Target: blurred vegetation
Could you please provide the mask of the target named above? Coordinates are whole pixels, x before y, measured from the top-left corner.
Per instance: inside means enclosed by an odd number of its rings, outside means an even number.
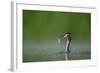
[[[82,13],[68,12],[64,12],[48,11],[44,11],[28,10],[23,10],[23,39],[26,40],[34,40],[34,39],[38,40],[53,39],[57,39],[58,35],[63,33],[66,32],[70,32],[72,33],[72,37],[74,37],[76,39],[84,39],[82,40],[87,39],[85,40],[89,39],[88,40],[90,39],[90,35],[91,29],[90,30],[91,24],[90,26],[91,22],[90,24],[91,20],[91,14],[89,13]]]

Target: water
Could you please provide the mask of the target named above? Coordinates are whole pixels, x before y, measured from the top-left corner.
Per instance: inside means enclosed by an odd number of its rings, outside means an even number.
[[[38,42],[29,41],[25,41],[23,45],[23,62],[34,62],[49,61],[61,61],[66,60],[65,57],[65,51],[64,53],[65,47],[64,49],[63,45],[60,45],[56,42],[58,41],[48,41],[50,42],[46,41]],[[90,42],[88,41],[80,41],[82,42],[78,41],[73,41],[72,43],[71,41],[70,49],[69,60],[77,60],[90,59],[91,57],[91,51],[90,47],[91,49],[90,44]]]

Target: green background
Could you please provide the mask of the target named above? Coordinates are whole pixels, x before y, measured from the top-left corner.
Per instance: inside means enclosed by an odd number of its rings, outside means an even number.
[[[52,61],[65,60],[64,55],[65,54],[58,53],[56,52],[64,51],[64,47],[63,49],[57,42],[57,39],[59,35],[66,32],[70,32],[72,37],[71,45],[70,48],[72,52],[72,54],[70,56],[70,60],[90,59],[91,47],[90,48],[91,32],[91,14],[89,13],[83,13],[69,12],[65,12],[47,11],[43,11],[27,10],[23,10],[23,62],[29,62],[46,61]]]

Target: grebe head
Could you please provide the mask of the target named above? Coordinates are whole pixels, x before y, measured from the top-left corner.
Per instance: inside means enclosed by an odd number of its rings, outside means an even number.
[[[65,38],[71,35],[71,33],[67,32],[68,33],[64,33],[63,37]]]
[[[69,32],[65,32],[67,33],[64,33],[61,35],[60,36],[58,39],[58,43],[60,44],[63,38],[68,38],[68,39],[72,37],[70,37],[71,33]]]

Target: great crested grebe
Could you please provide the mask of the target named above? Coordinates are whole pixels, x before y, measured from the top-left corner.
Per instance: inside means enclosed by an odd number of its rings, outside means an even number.
[[[65,50],[64,49],[65,59],[68,60],[69,58],[70,49],[69,46],[70,48],[71,37],[71,33],[67,32],[68,33],[65,33],[60,36],[59,35],[58,42],[60,45],[63,41],[63,43]]]

